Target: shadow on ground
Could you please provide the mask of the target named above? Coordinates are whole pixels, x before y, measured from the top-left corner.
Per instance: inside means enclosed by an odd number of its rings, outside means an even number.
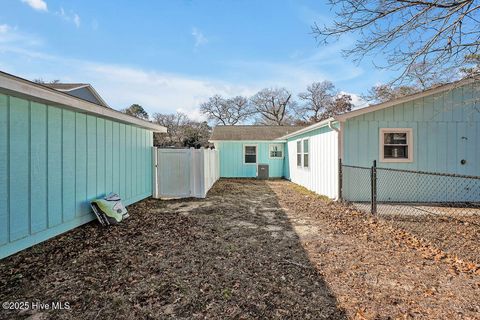
[[[93,319],[203,318],[216,319],[236,318],[245,319],[252,318],[345,319],[345,313],[338,308],[336,299],[302,247],[298,237],[268,184],[262,181],[220,180],[210,192],[207,199],[196,199],[164,201],[149,199],[129,207],[131,218],[122,225],[104,230],[96,223],[92,223],[15,255],[0,262],[0,301],[68,301],[72,309],[52,312],[36,311],[4,311],[2,317],[17,318],[33,317],[39,319],[48,315],[64,319]]]

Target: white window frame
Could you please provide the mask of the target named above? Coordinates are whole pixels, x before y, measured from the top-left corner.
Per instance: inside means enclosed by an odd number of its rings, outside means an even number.
[[[259,152],[258,148],[258,144],[244,144],[243,147],[243,159],[242,161],[244,165],[254,165],[256,166],[258,162],[258,152]],[[246,163],[245,161],[246,151],[245,153],[246,147],[255,147],[256,152],[255,157],[255,163]]]
[[[380,128],[379,141],[379,156],[380,162],[391,163],[408,163],[413,162],[414,156],[414,151],[413,144],[414,146],[413,135],[413,128]],[[408,158],[384,158],[384,133],[406,133],[407,141],[407,148]]]
[[[304,139],[299,139],[295,141],[296,143],[296,158],[297,168],[301,168],[305,170],[309,170],[310,168],[310,139],[308,138],[302,138]],[[308,153],[304,153],[304,141],[308,141]],[[304,158],[306,154],[308,157],[308,167],[305,167]],[[301,157],[301,161],[299,166],[298,162],[298,155],[302,156]],[[298,143],[300,143],[300,152],[298,149]]]
[[[268,151],[269,159],[274,159],[272,160],[279,159],[284,159],[285,151],[285,147],[283,143],[273,143],[268,145]],[[277,146],[281,147],[282,155],[282,157],[272,157],[271,154],[271,147],[273,146]]]
[[[301,139],[300,140],[296,140],[296,156],[295,160],[297,165],[297,168],[302,168],[303,166],[303,143]],[[300,165],[298,162],[298,156],[300,153]],[[300,143],[300,151],[298,148],[298,143]]]
[[[302,139],[302,167],[303,169],[308,170],[310,167],[310,143],[309,138],[306,138]],[[308,151],[309,152],[305,153],[304,142],[307,141],[308,145]],[[309,166],[305,167],[304,159],[306,154],[308,158],[308,165]]]

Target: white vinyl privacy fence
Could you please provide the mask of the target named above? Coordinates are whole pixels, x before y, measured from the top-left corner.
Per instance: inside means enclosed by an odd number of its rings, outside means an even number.
[[[185,198],[190,197],[205,198],[208,191],[219,178],[219,154],[217,150],[205,149],[170,149],[154,148],[153,157],[154,172],[153,195],[154,198]]]

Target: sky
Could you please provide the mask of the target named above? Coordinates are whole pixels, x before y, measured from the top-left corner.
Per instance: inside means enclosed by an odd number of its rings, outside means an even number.
[[[285,87],[296,95],[313,82],[328,80],[333,82],[340,91],[352,94],[355,103],[360,104],[357,97],[374,85],[392,80],[392,75],[387,71],[375,69],[371,57],[357,64],[342,56],[341,50],[350,47],[356,39],[345,37],[326,46],[318,44],[310,31],[314,22],[322,25],[331,21],[333,15],[325,0],[223,0],[129,1],[125,0],[105,1],[83,0],[4,0],[0,14],[0,70],[31,80],[36,79],[91,83],[112,108],[121,109],[135,103],[142,105],[149,114],[183,112],[195,120],[203,120],[198,106],[212,95],[219,94],[227,97],[239,95],[250,96],[264,87]],[[374,57],[377,61],[383,57]]]

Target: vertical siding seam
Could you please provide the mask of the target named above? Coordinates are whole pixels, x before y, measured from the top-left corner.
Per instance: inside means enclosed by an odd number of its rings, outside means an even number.
[[[62,223],[66,222],[65,221],[64,214],[65,216],[64,209],[64,199],[63,192],[64,188],[63,179],[64,172],[63,159],[64,156],[63,151],[64,129],[64,109],[60,109],[61,111],[61,131],[60,144],[61,150],[60,154],[61,168],[61,182],[60,180],[61,188],[61,194],[60,192],[61,198],[61,215]]]
[[[74,151],[73,149],[74,154],[73,159],[74,157],[74,163],[73,168],[74,166],[74,175],[73,173],[74,181],[74,189],[73,187],[74,195],[74,211],[75,209],[74,218],[78,217],[77,216],[77,188],[77,178],[76,180],[77,174],[77,155],[77,148],[78,150],[77,141],[77,125],[76,127],[77,119],[77,112],[74,112],[74,118],[73,116],[74,124],[74,143],[73,141],[74,147]]]
[[[29,148],[28,153],[28,188],[29,192],[28,197],[28,205],[29,235],[33,234],[32,233],[32,228],[31,205],[32,207],[31,199],[31,195],[32,181],[31,177],[32,173],[32,169],[31,158],[32,154],[31,149],[32,151],[31,126],[32,126],[31,121],[32,120],[31,113],[31,101],[28,101],[28,111],[27,115],[28,121],[28,144]]]
[[[86,180],[85,187],[85,195],[87,199],[82,199],[82,201],[86,201],[88,198],[88,160],[89,156],[88,131],[88,117],[86,114],[85,119],[85,129],[86,127],[85,134],[86,151],[85,162],[85,176]],[[82,214],[83,216],[83,211]]]
[[[10,153],[11,155],[10,148],[10,135],[11,137],[10,131],[11,127],[10,120],[10,107],[11,101],[10,96],[7,96],[7,187],[7,223],[7,243],[10,243],[11,239],[11,232],[10,228],[11,220],[11,216],[10,209],[11,205],[10,196],[10,179],[11,181],[10,174],[11,170],[10,169]]]
[[[98,153],[98,138],[97,140],[98,134],[98,118],[95,118],[95,125],[96,131],[95,138],[96,146],[96,150],[95,154],[96,158],[95,177],[96,175],[95,193],[95,197],[99,196],[98,195],[98,181],[99,177],[98,172],[99,168]]]
[[[123,192],[124,192],[123,196],[126,197],[127,195],[127,126],[128,125],[124,124],[124,128],[123,132],[125,136],[123,138]]]
[[[49,151],[49,123],[50,109],[48,105],[46,105],[46,123],[45,127],[46,133],[46,180],[45,178],[46,184],[46,203],[47,211],[46,209],[47,217],[46,215],[47,223],[47,229],[50,228],[49,211]]]
[[[106,195],[107,190],[107,180],[106,175],[107,165],[106,148],[107,150],[106,144],[107,146],[106,139],[106,127],[107,125],[105,120],[104,123],[104,128],[103,126],[104,132],[104,138],[103,136],[104,143],[103,141],[104,147],[104,192],[106,196],[107,194]]]
[[[111,178],[111,191],[112,193],[115,187],[114,184],[114,176],[115,174],[113,168],[114,168],[113,164],[114,154],[115,147],[114,149],[114,125],[112,120],[111,122],[111,142],[112,146],[111,153],[111,161],[110,165],[112,169],[111,171],[112,173],[110,178]]]

